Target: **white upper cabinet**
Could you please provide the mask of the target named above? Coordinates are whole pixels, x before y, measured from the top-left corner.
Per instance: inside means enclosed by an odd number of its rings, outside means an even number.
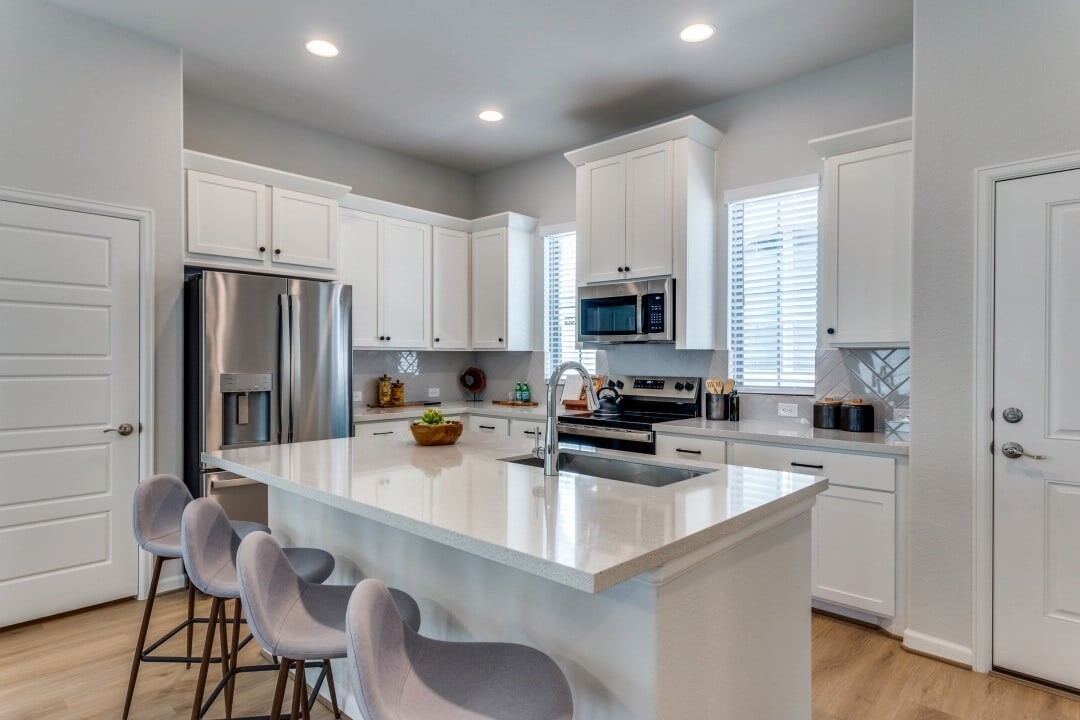
[[[268,245],[267,213],[269,190],[265,185],[189,170],[187,174],[187,252],[231,258],[262,260]]]
[[[335,200],[305,193],[274,187],[272,193],[272,216],[271,231],[273,254],[271,258],[272,262],[328,269],[334,269],[337,263],[338,221],[338,204]]]
[[[379,259],[381,326],[387,348],[423,348],[428,346],[428,330],[430,299],[431,226],[404,220],[384,217],[380,234]]]
[[[811,142],[816,149],[834,152],[826,158],[822,202],[822,227],[819,280],[820,290],[820,344],[839,347],[905,347],[910,344],[911,302],[912,194],[912,144],[910,138],[910,118]]]
[[[624,278],[638,278],[671,275],[673,268],[673,200],[674,191],[673,168],[673,141],[668,141],[628,153],[626,157],[626,242]]]
[[[349,191],[347,186],[192,151],[184,150],[183,158],[186,171],[187,237],[185,262],[194,265],[298,276],[332,277],[338,262],[338,199]]]
[[[432,242],[432,345],[433,349],[460,350],[469,348],[470,295],[470,239],[468,233],[439,227],[434,227]]]
[[[531,350],[533,346],[533,297],[534,268],[533,257],[536,223],[534,219],[512,213],[508,213],[475,222],[480,228],[473,231],[471,245],[472,273],[472,348],[478,350]],[[498,227],[488,226],[497,221]]]
[[[422,349],[428,346],[427,332],[431,254],[430,245],[430,226],[342,208],[340,212],[341,236],[339,260],[340,268],[340,282],[353,286],[353,346],[360,348],[391,348]]]
[[[586,284],[669,276],[675,279],[675,340],[677,349],[716,349],[717,329],[727,324],[717,300],[715,153],[724,134],[692,115],[566,153],[566,157],[577,169],[577,215],[578,283]]]

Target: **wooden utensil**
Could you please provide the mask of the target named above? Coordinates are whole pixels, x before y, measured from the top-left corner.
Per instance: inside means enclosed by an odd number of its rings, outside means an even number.
[[[730,394],[734,391],[735,385],[735,380],[729,378],[724,382],[722,394]]]

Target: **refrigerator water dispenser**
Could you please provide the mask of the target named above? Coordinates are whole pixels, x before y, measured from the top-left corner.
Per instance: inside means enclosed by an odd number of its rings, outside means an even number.
[[[222,395],[222,447],[267,443],[271,442],[271,415],[270,411],[273,380],[273,373],[222,373],[220,377],[220,388]]]

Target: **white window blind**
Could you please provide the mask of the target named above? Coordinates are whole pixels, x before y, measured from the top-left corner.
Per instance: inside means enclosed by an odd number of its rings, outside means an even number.
[[[729,281],[730,292],[729,319],[730,370],[741,391],[810,394],[814,392],[817,318],[818,191],[817,186],[741,199],[728,203],[730,252]]]
[[[545,332],[545,377],[549,377],[556,366],[567,360],[576,360],[582,363],[591,373],[595,373],[595,350],[578,350],[576,335],[576,232],[567,232],[544,237],[544,256],[545,278],[544,288],[546,325]]]

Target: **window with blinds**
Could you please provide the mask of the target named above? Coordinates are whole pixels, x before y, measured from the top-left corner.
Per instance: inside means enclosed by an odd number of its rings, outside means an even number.
[[[546,236],[544,240],[544,264],[545,272],[544,293],[546,326],[544,343],[545,357],[545,377],[549,377],[554,368],[566,360],[576,360],[582,363],[591,373],[595,372],[595,350],[578,350],[576,336],[576,233],[570,232]]]
[[[818,186],[812,186],[749,197],[747,191],[728,193],[729,237],[729,331],[730,371],[741,391],[792,394],[812,394],[814,390],[817,321]],[[777,186],[797,184],[790,181]]]

